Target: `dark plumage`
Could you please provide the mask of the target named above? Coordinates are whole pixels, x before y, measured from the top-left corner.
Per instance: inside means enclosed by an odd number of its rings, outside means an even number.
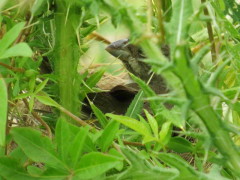
[[[108,46],[107,45],[106,49],[110,54],[119,59],[120,59],[128,71],[140,78],[146,82],[148,82],[149,79],[152,73],[151,71],[151,67],[146,63],[144,61],[145,56],[144,55],[140,48],[134,45],[129,43],[128,39],[123,39],[112,43]],[[155,74],[149,84],[152,89],[158,94],[165,93],[168,91],[166,85],[166,84],[161,76]],[[162,52],[163,50],[165,56],[169,56],[169,50],[166,46],[162,46]]]

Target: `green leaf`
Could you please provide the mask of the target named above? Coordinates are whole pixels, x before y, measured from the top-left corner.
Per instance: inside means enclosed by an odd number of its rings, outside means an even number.
[[[78,133],[76,135],[69,147],[68,152],[69,150],[69,155],[72,162],[73,167],[76,168],[78,164],[82,154],[84,145],[86,144],[86,141],[88,133],[88,127],[82,127]],[[67,148],[66,146],[65,148]]]
[[[86,92],[90,92],[93,90],[91,90],[97,83],[101,78],[103,75],[105,71],[105,69],[102,69],[93,74],[86,80],[85,89]]]
[[[30,128],[14,128],[10,131],[13,137],[16,142],[21,148],[29,158],[36,162],[40,162],[45,163],[51,167],[63,170],[65,170],[69,168],[60,160],[55,151],[53,145],[48,137],[44,137],[41,133],[41,132],[34,130]]]
[[[178,153],[194,152],[193,151],[194,149],[192,145],[189,141],[184,138],[180,137],[172,137],[168,143],[167,146],[172,150]]]
[[[190,62],[192,66],[193,67],[196,74],[197,74],[198,70],[198,65],[199,63],[203,58],[209,51],[209,45],[207,45],[205,46],[198,51],[191,60]]]
[[[47,6],[48,0],[36,0],[32,6],[31,9],[32,16],[37,16],[43,13],[47,10]]]
[[[131,166],[126,171],[122,173],[119,179],[131,179],[144,180],[149,179],[153,180],[166,179],[175,179],[178,174],[178,172],[176,169],[170,168],[163,168],[151,165],[152,164],[148,163],[148,160],[143,159],[140,155],[132,150],[126,149],[122,149],[122,151],[127,158],[131,163]]]
[[[26,92],[28,93],[23,93],[19,95],[14,98],[16,100],[17,99],[21,99],[26,98],[33,95],[33,93],[31,92]]]
[[[128,108],[126,113],[125,114],[125,115],[130,117],[133,118],[137,118],[138,114],[140,114],[141,113],[144,102],[143,99],[144,95],[143,91],[139,91],[132,101]]]
[[[46,94],[42,93],[44,95],[36,95],[35,98],[37,99],[42,103],[46,105],[52,106],[58,108],[62,107],[55,101]]]
[[[117,122],[113,120],[108,123],[108,124],[104,129],[102,134],[100,138],[100,142],[99,146],[101,147],[102,152],[106,152],[109,147],[112,143],[119,129],[119,122]]]
[[[7,91],[7,87],[5,83],[3,78],[2,78],[0,74],[0,156],[5,154],[5,149],[6,133],[7,113],[8,102]]]
[[[61,158],[64,162],[67,162],[68,156],[68,148],[72,142],[71,143],[70,134],[70,130],[69,125],[64,118],[59,118],[56,125],[55,134],[55,138],[57,146],[58,152],[60,154]]]
[[[36,177],[34,177],[28,174],[26,170],[21,166],[20,165],[18,161],[14,159],[6,157],[0,157],[0,176],[1,176],[8,180],[36,180]]]
[[[3,52],[15,41],[22,30],[25,24],[25,22],[21,22],[17,24],[8,31],[3,37],[0,41],[0,56],[2,56]]]
[[[168,121],[169,122],[165,122],[162,126],[161,131],[159,133],[159,140],[162,145],[166,145],[169,141],[171,137],[172,129],[172,123]]]
[[[179,174],[178,179],[206,179],[205,175],[204,174],[197,171],[190,165],[184,160],[175,154],[167,153],[160,153],[157,155],[159,158],[159,159],[171,167],[174,167],[178,169],[180,173],[180,176]]]
[[[158,124],[155,118],[146,110],[144,110],[145,113],[150,125],[154,135],[158,140]]]
[[[165,109],[162,111],[161,110],[161,115],[166,119],[169,121],[170,121],[176,126],[182,129],[185,127],[185,119],[184,121],[183,117],[181,117],[182,114],[180,113],[182,113],[180,109],[177,107],[173,107],[171,110]]]
[[[77,169],[74,173],[76,178],[85,179],[92,178],[96,178],[109,170],[114,168],[120,164],[121,163],[121,159],[117,158],[119,157],[111,156],[102,153],[96,152],[92,152],[83,156],[79,163],[79,168],[81,169]]]
[[[27,170],[30,175],[35,176],[39,176],[43,173],[43,169],[41,169],[38,167],[31,165],[27,167]]]
[[[90,105],[95,115],[100,123],[102,127],[106,127],[106,126],[108,123],[108,121],[106,117],[101,110],[97,107],[91,102],[90,101]]]
[[[175,50],[176,45],[180,44],[182,41],[186,41],[186,40],[188,36],[188,30],[190,23],[189,18],[193,15],[192,0],[178,0],[180,1],[176,1],[173,3],[172,12],[173,12],[172,17],[170,22],[167,26],[167,30],[166,31],[168,34],[168,39],[167,39],[169,43],[171,48],[171,52],[174,52]]]
[[[9,153],[9,157],[10,157],[17,160],[19,164],[24,165],[24,164],[28,159],[28,158],[24,153],[20,147],[19,146],[17,147],[11,151],[10,155]]]
[[[3,53],[1,54],[0,59],[4,59],[6,58],[19,56],[26,57],[30,57],[34,54],[33,53],[29,46],[27,45],[29,44],[23,43],[19,43],[17,44],[12,47],[8,49]]]
[[[143,142],[146,143],[154,140],[157,138],[154,138],[149,130],[149,128],[145,126],[145,124],[135,119],[129,117],[117,115],[111,114],[107,114],[107,116],[117,121],[134,130],[144,136]]]
[[[40,83],[40,84],[36,86],[36,88],[34,92],[36,94],[42,90],[46,85],[48,81],[48,78],[46,79]]]
[[[157,96],[156,94],[144,81],[132,74],[130,74],[132,79],[140,86],[144,93],[147,97],[152,97]],[[152,110],[154,111],[154,114],[157,114],[158,111],[163,108],[162,101],[161,102],[158,100],[154,100],[149,102]]]

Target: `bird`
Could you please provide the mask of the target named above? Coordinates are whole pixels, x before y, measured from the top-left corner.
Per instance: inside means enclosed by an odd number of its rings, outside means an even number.
[[[146,59],[146,57],[140,47],[137,46],[130,43],[129,44],[129,39],[121,39],[110,44],[105,48],[108,53],[117,58],[122,62],[124,66],[128,71],[141,79],[146,82],[148,82],[151,76],[153,77],[152,78],[149,83],[149,86],[154,90],[156,94],[163,94],[168,92],[169,91],[166,85],[166,84],[165,80],[161,76],[157,74],[153,74],[153,76],[152,76],[151,66],[145,62],[144,63],[144,59]],[[169,57],[169,50],[168,46],[164,45],[161,48],[161,49],[163,53],[166,57]]]

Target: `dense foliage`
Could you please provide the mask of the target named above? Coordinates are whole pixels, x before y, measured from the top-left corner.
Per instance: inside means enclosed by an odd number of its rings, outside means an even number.
[[[2,0],[0,4],[0,131],[0,179],[25,179],[180,179],[240,179],[239,127],[240,123],[239,78],[240,63],[239,4],[233,0],[148,0],[144,1],[98,0]],[[144,81],[132,74],[131,77],[141,89],[130,104],[125,115],[110,113],[104,114],[89,98],[88,94],[102,92],[96,85],[104,75],[107,67],[79,73],[85,54],[94,43],[109,42],[97,33],[103,28],[107,29],[112,25],[116,28],[123,28],[129,31],[130,42],[140,47],[146,56],[145,60],[151,67],[153,72],[161,75],[169,88],[168,94],[156,94]],[[163,56],[160,46],[164,44],[170,47],[170,58]],[[92,117],[84,117],[83,107],[87,103],[93,113]],[[84,119],[96,118],[94,124]],[[146,111],[144,104],[147,100],[150,107]],[[171,108],[167,108],[166,104],[171,104]],[[45,108],[51,109],[46,114]]]

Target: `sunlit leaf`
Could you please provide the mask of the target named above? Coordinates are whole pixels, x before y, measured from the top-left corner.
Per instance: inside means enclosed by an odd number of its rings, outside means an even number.
[[[11,130],[11,134],[12,134],[14,139],[16,142],[30,159],[34,160],[33,161],[45,163],[54,168],[58,168],[66,171],[67,167],[60,159],[54,149],[54,147],[49,138],[45,137],[41,134],[41,132],[34,130],[30,128],[15,128]]]
[[[5,83],[3,78],[2,78],[0,74],[0,155],[4,155],[5,153],[5,148],[3,148],[5,145],[6,131],[7,115],[8,100],[7,93],[7,87]]]
[[[25,24],[25,22],[21,22],[17,24],[8,31],[3,37],[0,41],[0,56],[2,56],[3,52],[14,42],[22,30]]]
[[[0,57],[0,59],[2,59],[6,58],[19,56],[26,57],[30,57],[34,54],[33,53],[29,46],[27,45],[29,44],[23,43],[19,43],[10,48],[5,51]]]

